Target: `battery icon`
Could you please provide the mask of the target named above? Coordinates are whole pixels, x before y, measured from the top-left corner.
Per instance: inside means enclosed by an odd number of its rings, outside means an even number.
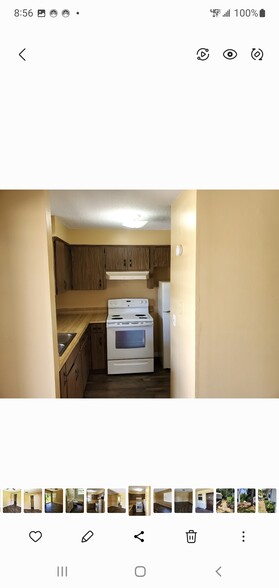
[[[261,17],[265,17],[266,14],[264,9],[261,9],[259,12],[259,16]]]

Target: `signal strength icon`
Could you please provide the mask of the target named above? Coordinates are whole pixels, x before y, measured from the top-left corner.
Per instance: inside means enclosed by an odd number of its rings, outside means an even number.
[[[229,9],[221,16],[226,17],[230,17],[230,9]]]

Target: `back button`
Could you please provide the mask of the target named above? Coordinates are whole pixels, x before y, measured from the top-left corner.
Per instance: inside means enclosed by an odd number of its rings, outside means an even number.
[[[22,60],[26,61],[25,56],[23,54],[26,50],[26,48],[24,48],[24,50],[23,48],[19,54],[19,56]]]

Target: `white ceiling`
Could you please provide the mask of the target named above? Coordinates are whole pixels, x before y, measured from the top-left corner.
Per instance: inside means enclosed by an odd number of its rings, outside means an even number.
[[[101,228],[123,228],[122,223],[125,216],[132,215],[138,215],[149,222],[142,228],[151,230],[156,229],[170,229],[170,210],[171,204],[177,197],[180,191],[154,190],[147,190],[143,191],[139,190],[117,190],[113,191],[105,190],[90,190],[86,191],[50,191],[50,197],[51,211],[52,215],[58,216],[67,227],[72,228],[88,228],[92,227]]]

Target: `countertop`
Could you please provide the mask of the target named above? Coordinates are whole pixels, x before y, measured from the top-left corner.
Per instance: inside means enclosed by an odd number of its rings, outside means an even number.
[[[76,333],[76,335],[65,351],[62,356],[59,356],[59,369],[61,369],[69,357],[74,348],[90,323],[100,323],[105,324],[107,316],[107,309],[97,309],[83,312],[76,310],[64,312],[62,311],[57,311],[57,333]]]

